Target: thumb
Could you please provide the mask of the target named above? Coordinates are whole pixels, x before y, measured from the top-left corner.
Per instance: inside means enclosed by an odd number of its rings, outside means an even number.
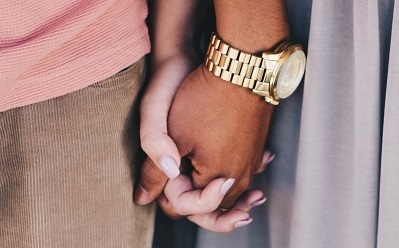
[[[134,198],[138,204],[145,205],[156,199],[162,192],[169,178],[176,178],[180,173],[178,162],[180,164],[180,156],[176,146],[169,136],[162,132],[159,136],[155,135],[152,137],[144,136],[142,142],[142,148],[148,155],[142,167],[139,179],[139,185],[135,191]],[[172,156],[165,154],[173,154]]]
[[[170,69],[161,67],[152,79],[140,105],[140,132],[141,146],[144,151],[156,166],[170,178],[176,178],[180,173],[179,169],[180,161],[180,155],[177,147],[173,140],[167,135],[167,124],[168,114],[173,101],[174,96],[182,78],[175,75],[175,78],[169,76]],[[170,80],[165,80],[166,78]]]
[[[159,170],[152,160],[148,156],[144,163],[142,168],[141,173],[139,180],[139,184],[134,193],[134,198],[135,202],[141,205],[145,205],[150,203],[158,197],[162,192],[166,185],[168,178],[163,172]]]
[[[169,107],[173,98],[164,91],[161,91],[156,88],[150,88],[143,100],[140,107],[140,131],[141,147],[148,156],[143,164],[140,177],[139,186],[136,190],[134,196],[136,202],[140,204],[147,204],[154,200],[162,191],[166,184],[168,178],[176,178],[180,173],[179,167],[180,163],[180,155],[176,145],[172,139],[167,135],[167,119]]]
[[[188,72],[187,60],[179,58],[173,63],[167,61],[158,66],[156,71],[151,81],[141,102],[140,109],[140,132],[141,146],[148,157],[143,166],[140,181],[140,185],[137,192],[137,202],[146,204],[160,194],[164,187],[168,178],[176,178],[180,173],[179,167],[181,158],[177,147],[175,143],[169,136],[167,130],[167,124],[168,114],[178,87]]]
[[[155,132],[155,130],[162,130],[161,127],[157,127],[160,122],[151,122],[141,126],[141,144],[142,148],[146,153],[148,155],[142,167],[139,182],[139,186],[136,190],[134,195],[135,201],[139,204],[144,205],[153,201],[163,190],[167,182],[168,178],[176,178],[180,173],[179,167],[180,161],[180,156],[177,147],[171,138],[164,132]],[[148,131],[152,129],[152,132]]]
[[[152,162],[152,167],[154,170],[158,169],[162,171],[168,178],[172,179],[176,177],[180,174],[179,165],[180,167],[180,155],[178,150],[173,140],[165,133],[163,132],[157,135],[156,133],[146,135],[142,135],[141,146],[144,151]]]
[[[139,182],[139,186],[136,190],[134,198],[137,203],[144,205],[149,203],[156,199],[158,195],[162,192],[167,182],[168,178],[176,178],[180,173],[179,167],[180,163],[180,155],[176,145],[166,132],[166,115],[163,119],[161,115],[152,114],[153,110],[151,111],[147,111],[142,115],[140,132],[142,149],[147,153],[147,157],[142,167]]]

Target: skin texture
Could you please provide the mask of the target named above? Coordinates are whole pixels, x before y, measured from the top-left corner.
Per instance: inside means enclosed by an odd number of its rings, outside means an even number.
[[[289,38],[289,29],[286,11],[285,0],[253,0],[249,1],[233,0],[214,0],[216,18],[217,32],[225,42],[245,52],[254,54],[265,51],[271,51],[280,42]]]
[[[153,48],[154,73],[141,105],[141,132],[142,148],[149,155],[143,166],[140,184],[135,193],[135,201],[140,204],[147,204],[157,198],[162,209],[172,217],[190,215],[189,219],[207,229],[222,232],[226,232],[250,222],[248,213],[249,209],[264,199],[263,192],[249,189],[254,173],[264,171],[266,161],[270,161],[271,154],[263,152],[273,108],[260,97],[246,89],[224,81],[205,70],[202,64],[187,76],[195,64],[190,47],[192,37],[190,30],[196,8],[197,1],[176,0],[172,5],[169,1],[159,0],[155,2],[156,8]],[[252,1],[230,0],[214,0],[218,34],[229,44],[248,53],[270,50],[282,40],[287,38],[289,33],[283,0],[256,0]],[[167,155],[180,166],[182,157],[188,162],[181,167],[192,166],[194,170],[186,176],[182,174],[169,180],[162,171],[160,159]],[[228,178],[235,179],[227,194],[219,194]],[[232,208],[227,212],[222,212],[216,208],[220,203],[223,208]],[[178,35],[182,32],[187,35]]]
[[[159,161],[162,156],[169,155],[176,163],[177,167],[181,158],[177,146],[168,134],[167,121],[169,111],[178,87],[190,71],[195,68],[199,60],[194,53],[192,34],[183,30],[195,28],[189,23],[194,23],[196,7],[197,1],[177,0],[173,4],[168,0],[159,0],[152,3],[152,10],[155,15],[153,22],[152,35],[153,50],[151,60],[151,80],[141,103],[141,124],[140,131],[142,147],[148,156],[143,166],[139,187],[136,188],[134,196],[136,202],[140,204],[147,204],[158,197],[158,203],[165,213],[174,218],[184,215],[190,215],[190,220],[204,228],[219,232],[228,232],[240,226],[250,222],[248,211],[259,202],[263,203],[265,199],[261,191],[251,190],[235,204],[234,211],[224,212],[217,209],[226,194],[221,192],[222,188],[226,190],[227,178],[218,178],[209,183],[204,189],[198,190],[194,188],[190,177],[180,175],[172,180],[168,180],[168,178],[161,169]]]
[[[263,149],[270,121],[272,106],[263,100],[244,88],[233,85],[217,78],[203,67],[199,67],[184,80],[177,93],[170,112],[168,126],[170,135],[177,145],[182,157],[188,156],[194,169],[191,175],[195,188],[203,188],[212,180],[220,177],[236,179],[235,184],[223,202],[222,208],[231,208],[239,196],[248,189],[255,171],[260,167],[263,155]]]

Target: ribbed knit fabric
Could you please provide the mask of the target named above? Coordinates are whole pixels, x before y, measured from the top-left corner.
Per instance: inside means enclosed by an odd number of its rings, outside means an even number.
[[[92,248],[116,247],[129,248],[150,248],[153,229],[153,207],[142,207],[133,203],[133,178],[135,174],[136,154],[140,147],[139,142],[138,128],[134,128],[139,119],[131,112],[138,90],[144,61],[140,60],[134,66],[111,77],[82,89],[66,95],[0,113],[0,247],[5,248],[43,247]]]
[[[12,0],[0,2],[0,111],[35,103],[75,91],[106,78],[134,63],[151,49],[145,19],[147,15],[147,5],[145,0],[43,0],[37,1],[33,0],[23,1]]]

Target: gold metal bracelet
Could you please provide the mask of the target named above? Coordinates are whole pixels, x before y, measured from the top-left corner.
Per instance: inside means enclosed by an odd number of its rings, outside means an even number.
[[[270,93],[273,92],[272,85],[269,83],[272,75],[274,66],[268,66],[267,61],[263,58],[259,56],[248,54],[233,47],[223,41],[214,33],[213,33],[210,40],[205,62],[205,67],[216,76],[217,76],[224,80],[243,87],[250,89],[255,93],[264,97],[266,101],[274,105],[278,105],[278,100]]]

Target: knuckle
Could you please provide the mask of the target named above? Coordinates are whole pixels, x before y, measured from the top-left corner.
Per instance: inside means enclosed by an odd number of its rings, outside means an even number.
[[[154,141],[153,143],[154,138],[151,136],[153,135],[141,134],[141,142],[140,144],[142,149],[149,155],[148,153],[150,152],[154,145]]]
[[[163,209],[164,213],[169,217],[172,219],[178,219],[182,217],[183,216],[179,214],[173,209]]]
[[[162,210],[165,214],[166,215],[172,219],[178,219],[182,217],[183,217],[183,216],[177,213],[173,207],[166,203],[159,203],[160,206]]]
[[[236,188],[237,192],[243,193],[244,192],[249,188],[251,184],[251,180],[249,178],[245,178],[241,180],[239,184],[236,185]]]
[[[204,203],[204,208],[206,212],[211,212],[215,210],[219,207],[220,203],[220,201],[216,200],[213,201]]]
[[[201,213],[202,212],[206,213],[207,212],[211,212],[215,210],[218,206],[218,202],[214,200],[208,201],[210,200],[200,199],[195,203],[197,209],[199,209]]]
[[[202,166],[198,164],[194,164],[195,169],[192,173],[192,180],[194,188],[198,189],[202,189],[206,187],[214,178],[215,177],[211,177],[211,175],[205,170],[203,170],[199,167]]]
[[[174,212],[178,215],[184,215],[185,213],[184,214],[184,209],[180,204],[172,203],[172,205]]]
[[[217,202],[214,203],[209,205],[204,211],[205,212],[212,212],[218,209],[218,208],[220,204],[220,202],[215,203]]]

